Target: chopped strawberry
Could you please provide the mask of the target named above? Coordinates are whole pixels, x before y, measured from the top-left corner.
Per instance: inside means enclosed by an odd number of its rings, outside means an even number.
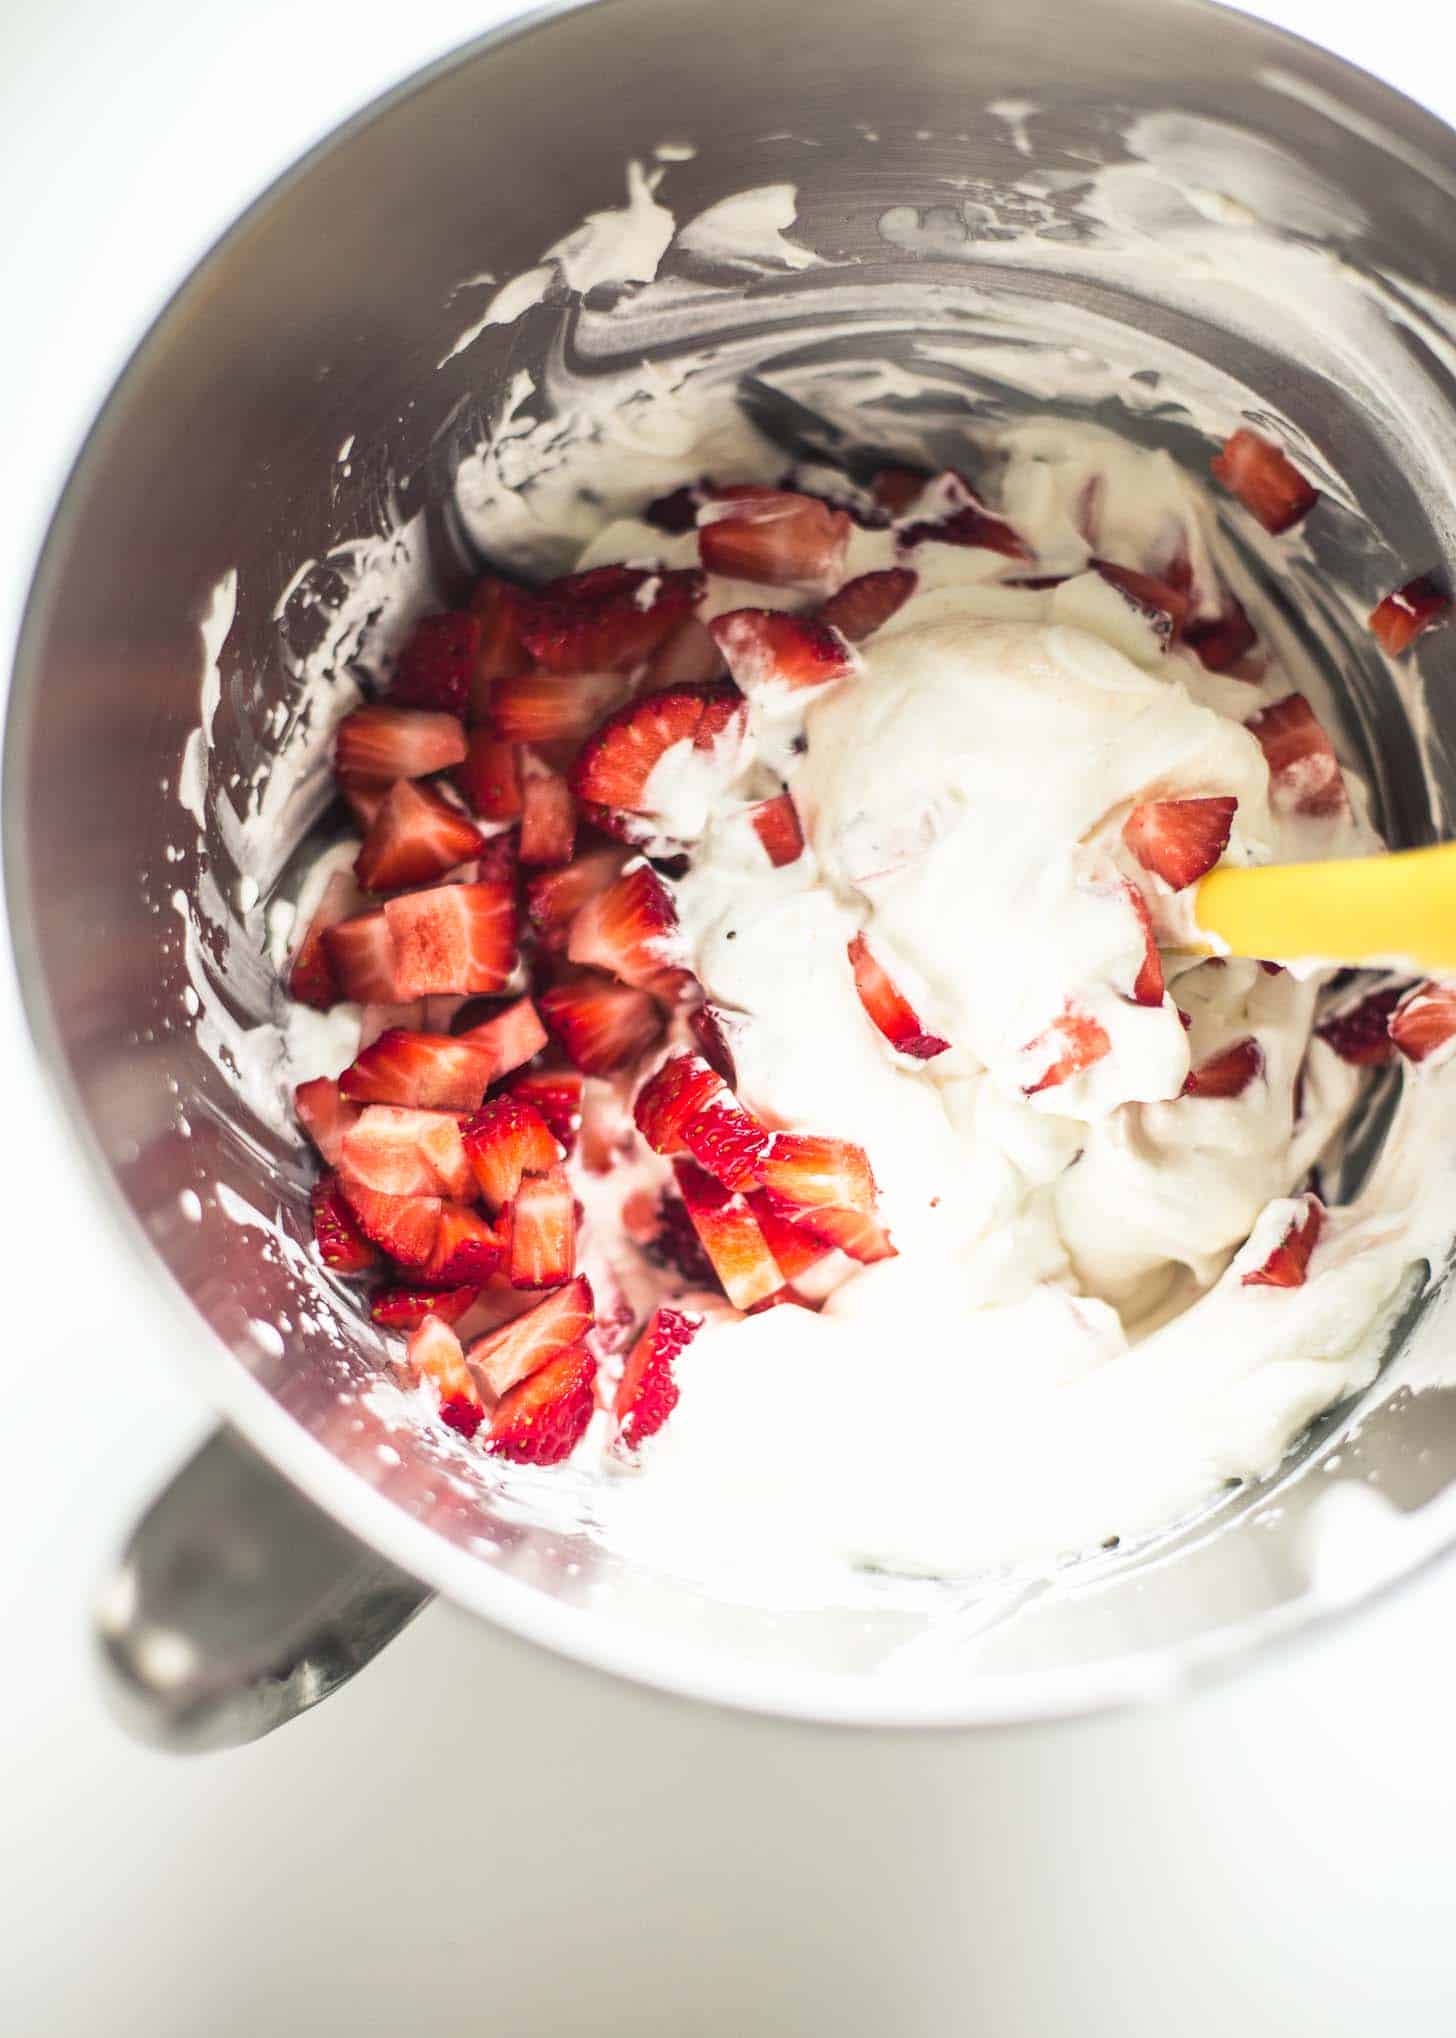
[[[643,662],[700,602],[704,592],[703,575],[695,569],[668,571],[610,565],[571,575],[547,585],[527,601],[522,638],[540,665],[551,672],[624,672]]]
[[[898,1256],[885,1229],[871,1216],[860,1210],[827,1206],[794,1211],[792,1221],[795,1229],[806,1233],[825,1247],[838,1249],[859,1263],[867,1264]]]
[[[832,1248],[808,1230],[776,1209],[772,1198],[760,1190],[748,1194],[746,1199],[758,1223],[768,1247],[786,1282],[792,1282],[815,1265],[820,1264]]]
[[[908,568],[892,568],[863,574],[844,584],[818,611],[818,620],[836,630],[851,644],[857,645],[872,635],[899,610],[915,591],[919,576]]]
[[[378,1263],[374,1247],[358,1226],[341,1192],[338,1178],[333,1172],[324,1172],[313,1185],[311,1203],[314,1239],[321,1258],[326,1266],[338,1273],[352,1275],[363,1273]]]
[[[805,844],[801,825],[791,794],[785,792],[750,808],[748,817],[772,865],[777,868],[793,863],[802,855]]]
[[[466,755],[465,733],[459,718],[448,714],[384,706],[370,706],[355,710],[338,725],[335,742],[335,768],[340,780],[383,784],[427,776],[461,763]]]
[[[567,955],[572,962],[600,967],[626,983],[646,989],[666,970],[680,966],[686,953],[679,934],[677,913],[671,891],[652,866],[644,861],[629,866],[609,887],[587,902],[572,921],[568,934]]]
[[[650,812],[649,784],[653,771],[668,751],[680,743],[690,743],[697,751],[710,751],[731,733],[741,734],[747,707],[736,687],[728,683],[705,686],[676,686],[640,697],[610,717],[585,744],[571,771],[571,788],[578,798],[602,807],[634,813]]]
[[[1345,789],[1332,743],[1303,696],[1296,692],[1258,713],[1245,726],[1262,748],[1270,773],[1272,798],[1292,812],[1315,817],[1330,817],[1343,811],[1346,805]]]
[[[1313,486],[1302,476],[1282,450],[1250,429],[1242,428],[1233,433],[1209,466],[1215,478],[1244,505],[1271,534],[1280,534],[1306,515],[1319,497]]]
[[[456,1117],[450,1112],[411,1109],[389,1105],[369,1105],[343,1138],[339,1168],[345,1179],[382,1194],[398,1197],[448,1196],[458,1200],[468,1199],[475,1189]]]
[[[736,1085],[736,1064],[729,1038],[729,1025],[725,1014],[716,1006],[706,1003],[689,1013],[688,1026],[703,1058],[731,1088]]]
[[[1266,1286],[1284,1289],[1299,1287],[1304,1283],[1310,1258],[1323,1229],[1324,1209],[1317,1197],[1308,1193],[1302,1198],[1303,1214],[1293,1217],[1283,1238],[1260,1267],[1243,1275],[1242,1286]]]
[[[660,1005],[650,995],[592,971],[586,971],[551,988],[538,999],[543,1018],[573,1064],[587,1075],[605,1075],[635,1060],[661,1036],[664,1022]]]
[[[478,854],[485,840],[473,823],[432,788],[401,779],[390,788],[372,824],[353,868],[364,891],[379,892],[430,882]]]
[[[478,1187],[490,1211],[497,1212],[513,1201],[526,1173],[544,1174],[555,1166],[559,1157],[558,1145],[544,1119],[531,1105],[516,1095],[502,1095],[487,1102],[468,1122],[463,1132],[464,1147]]]
[[[931,1059],[948,1050],[950,1042],[927,1031],[911,1006],[872,953],[862,933],[849,942],[848,953],[857,992],[871,1022],[897,1051],[918,1060]]]
[[[1237,799],[1227,796],[1146,802],[1134,808],[1122,828],[1123,841],[1141,865],[1177,891],[1202,878],[1216,865],[1228,845]]]
[[[557,1464],[571,1454],[589,1425],[595,1408],[594,1383],[598,1362],[584,1346],[573,1347],[550,1361],[506,1393],[492,1415],[486,1442],[486,1451],[515,1462],[543,1467]]]
[[[472,1285],[478,1288],[490,1279],[500,1265],[504,1250],[500,1239],[478,1212],[461,1204],[446,1201],[441,1208],[435,1240],[424,1270],[426,1279],[442,1286]]]
[[[473,1285],[451,1289],[423,1288],[400,1285],[378,1289],[371,1300],[370,1311],[373,1320],[385,1327],[397,1330],[415,1330],[431,1314],[449,1326],[455,1324],[476,1302],[480,1290]]]
[[[346,872],[336,871],[331,874],[290,964],[288,980],[289,995],[299,1002],[320,1009],[325,1009],[337,1001],[340,994],[324,942],[325,931],[348,917],[357,907],[355,887]]]
[[[576,809],[565,777],[533,759],[523,777],[519,853],[521,863],[531,867],[564,865],[570,861],[575,841]]]
[[[1263,1072],[1264,1056],[1259,1044],[1251,1037],[1245,1037],[1220,1050],[1190,1072],[1184,1084],[1183,1095],[1209,1099],[1227,1100],[1239,1097]]]
[[[562,740],[579,740],[591,732],[607,713],[619,706],[627,694],[629,683],[624,673],[609,670],[604,672],[542,672],[503,677],[492,686],[490,720],[498,735],[513,742],[541,743]]]
[[[902,466],[892,466],[878,470],[872,478],[871,490],[875,503],[894,519],[903,516],[913,505],[929,484],[931,476],[919,470]]]
[[[482,631],[480,617],[467,612],[427,616],[417,623],[400,654],[388,696],[398,705],[439,710],[462,717],[468,708]]]
[[[344,1098],[338,1081],[330,1078],[319,1078],[297,1086],[293,1094],[294,1109],[305,1131],[328,1166],[336,1166],[344,1135],[360,1116],[359,1108]]]
[[[398,1002],[404,994],[398,989],[397,959],[393,937],[383,909],[377,909],[331,926],[323,934],[324,948],[341,998],[364,1004],[390,1004]]]
[[[394,945],[396,995],[405,998],[443,994],[490,994],[504,989],[516,965],[516,905],[511,889],[501,882],[481,881],[469,884],[448,885],[387,900],[383,910]]]
[[[875,1184],[868,1157],[861,1147],[839,1139],[779,1132],[758,1164],[762,1185],[774,1195],[776,1208],[782,1203],[798,1208],[832,1205],[872,1214],[875,1206]]]
[[[660,1429],[676,1405],[680,1394],[673,1376],[673,1363],[701,1329],[703,1318],[666,1306],[655,1309],[629,1354],[614,1396],[613,1411],[617,1426],[617,1446],[632,1450]]]
[[[689,1121],[726,1087],[723,1080],[705,1060],[688,1053],[670,1056],[639,1091],[634,1107],[634,1119],[639,1131],[656,1153],[671,1155],[685,1151],[685,1130]]]
[[[1384,650],[1392,656],[1399,655],[1420,635],[1445,620],[1451,609],[1451,596],[1433,576],[1423,574],[1385,597],[1369,615],[1368,626]]]
[[[528,1070],[516,1076],[510,1084],[508,1094],[535,1109],[545,1121],[553,1136],[568,1155],[574,1150],[582,1123],[583,1076],[573,1068]]]
[[[735,496],[724,510],[721,499],[700,511],[699,552],[705,569],[725,576],[761,584],[817,589],[834,583],[840,576],[852,529],[850,516],[806,495],[761,489],[749,496]]]
[[[743,1196],[730,1191],[691,1161],[680,1159],[674,1163],[679,1189],[697,1235],[731,1303],[744,1310],[784,1285],[784,1276],[767,1244],[757,1219]]]
[[[774,610],[740,609],[717,616],[709,626],[727,661],[735,683],[751,698],[815,689],[856,675],[862,669],[859,655],[837,631],[821,621]]]
[[[993,515],[978,501],[973,499],[941,518],[915,522],[900,533],[900,545],[910,547],[929,541],[959,546],[988,549],[1014,559],[1033,558],[1031,550],[1009,524]]]
[[[653,653],[644,684],[645,690],[658,690],[669,686],[715,682],[725,677],[726,667],[717,646],[703,621],[696,616],[687,616]]]
[[[529,669],[532,661],[519,632],[526,598],[519,589],[494,576],[486,575],[476,584],[469,606],[481,625],[470,695],[471,719],[484,722],[488,714],[491,687],[495,679]]]
[[[1157,632],[1165,641],[1179,634],[1184,627],[1190,603],[1188,594],[1163,580],[1101,559],[1093,559],[1090,566],[1102,579],[1122,593],[1133,607],[1150,621]]]
[[[1456,1035],[1456,990],[1427,980],[1401,998],[1389,1021],[1389,1036],[1401,1054],[1409,1061],[1419,1063],[1434,1054]]]
[[[522,1180],[511,1205],[509,1280],[514,1288],[541,1288],[558,1286],[573,1274],[576,1254],[576,1220],[573,1194],[564,1167],[556,1163],[542,1173],[528,1173]]]
[[[466,1356],[472,1369],[497,1396],[506,1395],[511,1388],[563,1352],[579,1343],[593,1329],[594,1303],[590,1281],[580,1275],[525,1312],[509,1320],[474,1343]]]
[[[340,1175],[340,1191],[354,1219],[365,1236],[401,1265],[423,1267],[431,1260],[440,1229],[442,1204],[438,1197],[391,1196],[365,1187],[362,1183]]]
[[[1024,1095],[1031,1096],[1078,1075],[1104,1057],[1110,1050],[1110,1039],[1106,1031],[1094,1017],[1069,1005],[1044,1033],[1028,1044],[1021,1052],[1039,1062],[1043,1071],[1034,1082],[1023,1086]]]
[[[1136,1004],[1149,1007],[1161,1006],[1165,990],[1163,970],[1149,909],[1141,893],[1132,884],[1125,884],[1123,889],[1140,927],[1143,939],[1143,955],[1137,971],[1132,989],[1132,998]]]
[[[738,1100],[727,1087],[721,1085],[686,1122],[682,1137],[689,1153],[704,1168],[731,1190],[744,1190],[759,1186],[761,1165],[773,1135]]]
[[[1222,613],[1217,618],[1196,620],[1185,627],[1184,638],[1206,669],[1219,673],[1232,672],[1256,645],[1257,635],[1245,609],[1231,591],[1224,589]]]
[[[509,822],[519,817],[522,807],[519,753],[515,745],[502,739],[491,726],[473,727],[468,734],[466,758],[456,773],[456,779],[473,812],[483,819],[500,822]]]
[[[1355,1005],[1327,1019],[1314,1029],[1317,1037],[1323,1040],[1346,1062],[1358,1066],[1378,1066],[1393,1061],[1397,1045],[1392,1036],[1392,1018],[1401,999],[1399,989],[1384,989],[1370,994]]]
[[[551,951],[565,948],[568,927],[584,906],[610,886],[620,873],[627,856],[623,849],[608,846],[584,852],[568,865],[530,877],[525,886],[526,911],[543,947]]]
[[[492,1062],[492,1082],[532,1060],[547,1044],[547,1035],[534,1002],[527,996],[506,1006],[487,1020],[469,1028],[458,1036],[460,1042],[487,1054]]]
[[[485,1414],[484,1402],[477,1384],[466,1363],[459,1339],[441,1314],[427,1313],[411,1337],[407,1348],[406,1365],[417,1380],[428,1380],[438,1392],[442,1420],[468,1439],[476,1433]]]
[[[478,1107],[497,1072],[494,1056],[485,1048],[451,1036],[389,1028],[346,1069],[338,1082],[342,1095],[358,1103],[377,1103],[453,1111],[472,1111]]]

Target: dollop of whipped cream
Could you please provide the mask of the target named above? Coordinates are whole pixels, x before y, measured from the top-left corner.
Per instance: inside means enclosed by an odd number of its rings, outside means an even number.
[[[1051,1560],[1155,1532],[1234,1481],[1269,1474],[1313,1416],[1370,1380],[1414,1263],[1445,1248],[1450,1212],[1432,1210],[1408,1120],[1451,1111],[1444,1069],[1413,1072],[1384,1158],[1356,1201],[1330,1211],[1303,1287],[1245,1286],[1302,1207],[1290,1202],[1345,1125],[1363,1079],[1312,1031],[1327,976],[1177,952],[1189,934],[1187,899],[1134,863],[1120,831],[1134,805],[1159,798],[1236,797],[1228,859],[1244,864],[1356,855],[1378,849],[1363,785],[1348,769],[1337,813],[1308,814],[1277,785],[1247,721],[1292,690],[1323,694],[1271,609],[1214,548],[1210,505],[1174,462],[1088,426],[1009,427],[991,442],[997,506],[1035,550],[1034,561],[928,539],[905,558],[888,531],[856,529],[845,575],[912,563],[916,592],[861,648],[860,671],[835,687],[755,709],[747,764],[706,813],[693,775],[653,787],[665,827],[695,844],[676,898],[695,974],[731,1019],[739,1097],[770,1124],[858,1141],[870,1156],[897,1258],[830,1274],[822,1306],[714,1316],[678,1364],[680,1406],[633,1470],[608,1480],[603,1523],[612,1546],[750,1590],[804,1597],[845,1564],[937,1577]],[[1229,578],[1260,629],[1260,657],[1211,672],[1089,567],[1093,521],[1098,558],[1139,569],[1178,557],[1188,574],[1194,616],[1216,614]],[[948,1051],[923,1062],[896,1053],[865,1016],[846,956],[859,933]],[[808,837],[800,859],[772,869],[741,815],[785,779]],[[691,565],[697,540],[616,521],[588,547],[582,565],[632,558]],[[1049,1029],[1072,1008],[1105,1030],[1109,1049],[1082,1072],[1043,1086]],[[1262,1056],[1258,1076],[1232,1098],[1183,1094],[1190,1070],[1248,1037]],[[1135,875],[1163,949],[1164,993],[1141,1003],[1131,994],[1147,940],[1128,881]],[[707,613],[742,605],[804,606],[803,596],[713,581]]]

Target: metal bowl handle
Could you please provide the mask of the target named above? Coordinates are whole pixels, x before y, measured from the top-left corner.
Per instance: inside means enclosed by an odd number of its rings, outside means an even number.
[[[366,1548],[302,1497],[233,1432],[220,1429],[177,1474],[136,1525],[101,1596],[95,1624],[111,1699],[122,1722],[140,1739],[178,1754],[214,1750],[256,1740],[316,1704],[367,1665],[431,1597],[424,1587]]]

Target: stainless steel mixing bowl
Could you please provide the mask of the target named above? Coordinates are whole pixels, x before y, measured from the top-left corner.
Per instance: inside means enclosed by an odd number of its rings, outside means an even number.
[[[1440,291],[1456,284],[1456,145],[1437,120],[1335,59],[1246,18],[1182,0],[922,0],[912,9],[845,0],[828,17],[768,0],[610,0],[517,23],[418,78],[349,125],[265,194],[180,290],[120,379],[65,489],[34,584],[16,670],[6,754],[6,856],[16,947],[34,1032],[103,1195],[156,1279],[158,1314],[228,1423],[144,1521],[103,1601],[102,1640],[143,1724],[176,1746],[207,1746],[266,1730],[349,1675],[432,1589],[551,1648],[658,1686],[764,1710],[857,1724],[974,1724],[1062,1715],[1168,1690],[1403,1576],[1452,1540],[1456,1413],[1442,1380],[1442,1300],[1409,1313],[1384,1379],[1361,1407],[1332,1413],[1278,1480],[1226,1501],[1149,1552],[1103,1556],[1050,1580],[919,1588],[847,1609],[761,1610],[643,1572],[526,1503],[448,1477],[428,1437],[390,1434],[356,1394],[379,1360],[363,1326],[347,1341],[311,1307],[297,1261],[237,1217],[249,1205],[306,1238],[307,1164],[238,1102],[186,1010],[182,922],[169,901],[236,880],[215,804],[202,843],[178,823],[178,763],[199,718],[200,620],[222,574],[237,568],[239,595],[213,728],[213,787],[265,770],[291,684],[272,610],[294,567],[377,524],[389,488],[401,513],[444,503],[458,454],[491,428],[507,378],[561,337],[561,314],[492,329],[447,361],[466,318],[462,278],[512,275],[621,189],[624,159],[670,139],[695,145],[665,188],[680,219],[739,188],[788,181],[798,188],[797,238],[829,258],[824,268],[741,275],[736,290],[750,365],[822,342],[828,292],[859,328],[858,353],[906,358],[928,333],[997,347],[994,374],[964,367],[963,417],[1012,388],[1040,330],[1119,363],[1121,384],[1071,398],[1200,460],[1207,451],[1183,383],[1237,412],[1269,413],[1299,437],[1333,499],[1295,603],[1340,664],[1348,739],[1363,755],[1396,839],[1439,833],[1456,775],[1456,697],[1440,685],[1447,647],[1430,639],[1402,696],[1349,622],[1401,569],[1452,563],[1452,360]],[[1333,1562],[1321,1531],[1332,1490],[1361,1509],[1356,1562]],[[236,1010],[267,1000],[266,971],[235,958]],[[1139,176],[1158,151],[1176,162],[1150,212]],[[589,377],[594,359],[567,305],[565,360]],[[1432,720],[1428,782],[1409,735],[1415,707]]]

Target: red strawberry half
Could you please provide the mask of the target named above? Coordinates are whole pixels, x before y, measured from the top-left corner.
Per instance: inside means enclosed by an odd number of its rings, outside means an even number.
[[[324,942],[325,932],[355,911],[358,903],[354,885],[346,873],[337,870],[330,876],[290,965],[288,981],[289,993],[295,1000],[322,1010],[336,1002],[340,994]]]
[[[1410,1061],[1419,1063],[1434,1054],[1456,1035],[1456,990],[1427,980],[1406,994],[1394,1010],[1389,1022],[1389,1036],[1401,1054]]]
[[[344,1180],[392,1197],[449,1197],[464,1201],[473,1194],[474,1184],[461,1140],[460,1126],[453,1113],[371,1104],[343,1137],[339,1166]]]
[[[1285,531],[1307,514],[1318,498],[1318,492],[1298,471],[1282,450],[1248,428],[1235,431],[1209,465],[1215,478],[1247,508],[1272,535]]]
[[[492,1415],[485,1447],[490,1453],[515,1462],[541,1466],[554,1465],[569,1456],[588,1427],[595,1408],[594,1383],[598,1362],[584,1346],[576,1346],[552,1359],[505,1394]]]
[[[702,574],[696,570],[657,571],[612,564],[572,575],[551,583],[526,601],[521,630],[525,645],[543,667],[552,672],[623,672],[643,662],[695,608],[705,592]]]
[[[784,1285],[784,1276],[767,1243],[757,1219],[743,1195],[733,1193],[691,1161],[680,1159],[674,1163],[679,1189],[690,1220],[729,1300],[739,1309],[748,1309]]]
[[[707,505],[700,511],[699,550],[704,567],[723,576],[768,585],[817,589],[836,581],[841,573],[852,527],[849,515],[807,495],[756,488]]]
[[[529,1105],[538,1112],[563,1150],[569,1154],[574,1150],[582,1123],[583,1076],[574,1069],[557,1068],[528,1070],[516,1076],[510,1084],[508,1094]]]
[[[1035,1081],[1023,1086],[1024,1094],[1032,1096],[1072,1078],[1092,1066],[1109,1052],[1111,1043],[1107,1032],[1094,1017],[1069,1005],[1047,1030],[1023,1050],[1023,1054],[1041,1065],[1042,1072]]]
[[[818,620],[832,627],[851,644],[859,644],[869,637],[894,615],[914,593],[918,580],[917,574],[909,568],[893,568],[863,574],[844,584],[819,610]]]
[[[1384,598],[1369,615],[1368,626],[1384,650],[1392,656],[1401,654],[1420,635],[1445,620],[1451,609],[1451,597],[1434,577],[1426,575],[1417,577]]]
[[[398,705],[439,710],[462,717],[468,708],[482,631],[481,618],[467,612],[435,615],[423,618],[415,627],[400,654],[389,696]]]
[[[725,657],[735,683],[751,698],[818,688],[855,675],[861,668],[858,653],[836,630],[822,621],[772,610],[740,609],[717,616],[709,626]]]
[[[519,632],[526,598],[520,590],[495,576],[485,575],[475,586],[469,607],[480,623],[480,634],[471,686],[471,719],[483,721],[488,711],[491,686],[495,679],[530,669],[531,659]]]
[[[341,1174],[340,1191],[362,1233],[402,1266],[423,1267],[430,1261],[440,1229],[442,1204],[438,1197],[405,1197],[383,1194]]]
[[[702,1318],[665,1306],[655,1310],[629,1353],[614,1397],[613,1410],[617,1426],[617,1443],[621,1449],[632,1450],[660,1429],[676,1405],[680,1394],[673,1376],[673,1363],[701,1329]]]
[[[634,813],[651,813],[649,784],[653,771],[670,749],[683,742],[702,752],[710,752],[742,730],[747,707],[737,688],[725,682],[706,686],[675,686],[641,697],[611,716],[585,744],[573,767],[570,782],[576,797],[602,807]]]
[[[382,908],[330,926],[323,934],[324,947],[340,998],[364,1004],[395,1004],[406,995],[398,989],[397,962],[393,936]]]
[[[876,1188],[868,1157],[861,1147],[840,1139],[789,1133],[776,1134],[758,1166],[762,1184],[775,1197],[775,1208],[785,1204],[797,1207],[836,1206],[873,1214]]]
[[[401,1000],[438,994],[490,994],[504,989],[516,965],[516,908],[511,888],[505,883],[486,881],[469,884],[449,885],[388,900],[383,910],[394,945],[396,994]]]
[[[873,955],[862,933],[849,942],[848,953],[857,992],[867,1015],[884,1037],[897,1051],[919,1060],[931,1059],[946,1051],[951,1043],[926,1030],[911,1006]]]
[[[374,1321],[387,1328],[412,1331],[422,1325],[427,1316],[433,1315],[446,1325],[454,1325],[475,1304],[480,1290],[475,1286],[441,1289],[404,1286],[380,1288],[371,1299],[370,1312]]]
[[[1315,1028],[1315,1033],[1345,1061],[1357,1066],[1376,1066],[1386,1064],[1394,1058],[1396,1044],[1392,1037],[1391,1023],[1402,994],[1396,989],[1386,989],[1372,993],[1353,1006],[1327,1019]]]
[[[504,1255],[502,1242],[477,1211],[453,1202],[445,1202],[441,1208],[434,1243],[424,1267],[425,1278],[443,1287],[465,1284],[481,1287],[499,1268]]]
[[[1269,768],[1272,796],[1292,812],[1315,817],[1332,817],[1345,809],[1346,797],[1339,766],[1331,741],[1302,695],[1291,694],[1258,714],[1245,725],[1259,743]]]
[[[509,1279],[513,1288],[553,1288],[571,1277],[575,1266],[576,1226],[574,1199],[564,1167],[556,1163],[544,1172],[524,1175],[511,1206]]]
[[[1177,891],[1202,878],[1216,865],[1227,846],[1238,801],[1231,796],[1147,802],[1134,808],[1123,825],[1122,839],[1141,865]]]
[[[1304,1284],[1310,1258],[1323,1229],[1324,1209],[1317,1197],[1307,1194],[1301,1200],[1303,1210],[1292,1218],[1283,1238],[1260,1267],[1243,1275],[1241,1285],[1294,1288]]]
[[[359,1107],[343,1098],[339,1082],[330,1078],[319,1078],[295,1087],[293,1099],[295,1111],[305,1131],[328,1166],[336,1166],[344,1135],[360,1116]]]
[[[623,672],[547,672],[517,675],[497,680],[491,691],[490,720],[498,735],[511,741],[533,743],[580,739],[590,733],[607,713],[619,706],[627,694],[629,683]]]
[[[579,1276],[531,1308],[475,1342],[468,1351],[468,1363],[494,1394],[500,1395],[569,1348],[577,1345],[593,1328],[594,1308],[591,1286],[585,1276]]]
[[[568,929],[567,956],[573,962],[600,967],[625,983],[643,988],[651,986],[666,970],[681,966],[686,952],[679,936],[677,914],[671,891],[652,866],[644,861],[630,866],[613,883],[583,906]]]
[[[535,1005],[529,997],[524,997],[504,1007],[488,1019],[466,1030],[458,1036],[461,1043],[490,1057],[492,1065],[491,1082],[511,1072],[535,1057],[547,1044],[547,1035]]]
[[[468,1439],[476,1433],[485,1414],[481,1392],[469,1370],[459,1341],[449,1324],[439,1315],[427,1314],[410,1339],[405,1363],[416,1379],[431,1382],[439,1396],[441,1417],[450,1426]]]
[[[418,778],[442,771],[462,762],[466,755],[466,738],[460,719],[448,714],[381,706],[370,706],[355,710],[340,723],[335,737],[335,768],[340,779],[386,784],[402,778]]]
[[[797,861],[803,853],[805,843],[801,825],[791,794],[786,792],[762,802],[749,810],[748,818],[771,864],[777,869]]]
[[[427,883],[480,853],[485,837],[467,817],[431,788],[400,779],[390,788],[374,819],[353,868],[363,890],[378,892]]]
[[[361,1053],[339,1079],[341,1095],[358,1103],[378,1103],[452,1111],[471,1111],[479,1107],[488,1086],[498,1072],[490,1050],[450,1036],[389,1028]]]
[[[367,1271],[377,1263],[377,1252],[358,1226],[341,1192],[337,1176],[327,1171],[313,1185],[311,1200],[314,1239],[323,1263],[335,1272],[352,1276]]]
[[[538,1000],[544,1020],[575,1067],[589,1075],[605,1075],[639,1058],[660,1036],[665,1025],[660,1005],[648,994],[591,971],[584,972],[547,990]]]
[[[564,949],[568,927],[582,908],[608,888],[620,874],[628,855],[624,849],[609,846],[587,851],[565,866],[532,876],[525,885],[526,912],[543,946],[549,950]]]
[[[541,1114],[517,1095],[504,1095],[491,1100],[469,1120],[463,1131],[464,1146],[475,1181],[488,1207],[493,1213],[512,1203],[527,1173],[543,1174],[554,1168],[560,1156],[557,1144]]]
[[[1247,1036],[1219,1051],[1189,1073],[1182,1095],[1225,1100],[1238,1097],[1261,1075],[1264,1067],[1264,1055],[1257,1042]]]
[[[690,1119],[726,1087],[722,1078],[706,1061],[688,1053],[670,1056],[641,1089],[634,1105],[634,1117],[639,1131],[656,1153],[671,1155],[685,1150],[685,1129]]]

